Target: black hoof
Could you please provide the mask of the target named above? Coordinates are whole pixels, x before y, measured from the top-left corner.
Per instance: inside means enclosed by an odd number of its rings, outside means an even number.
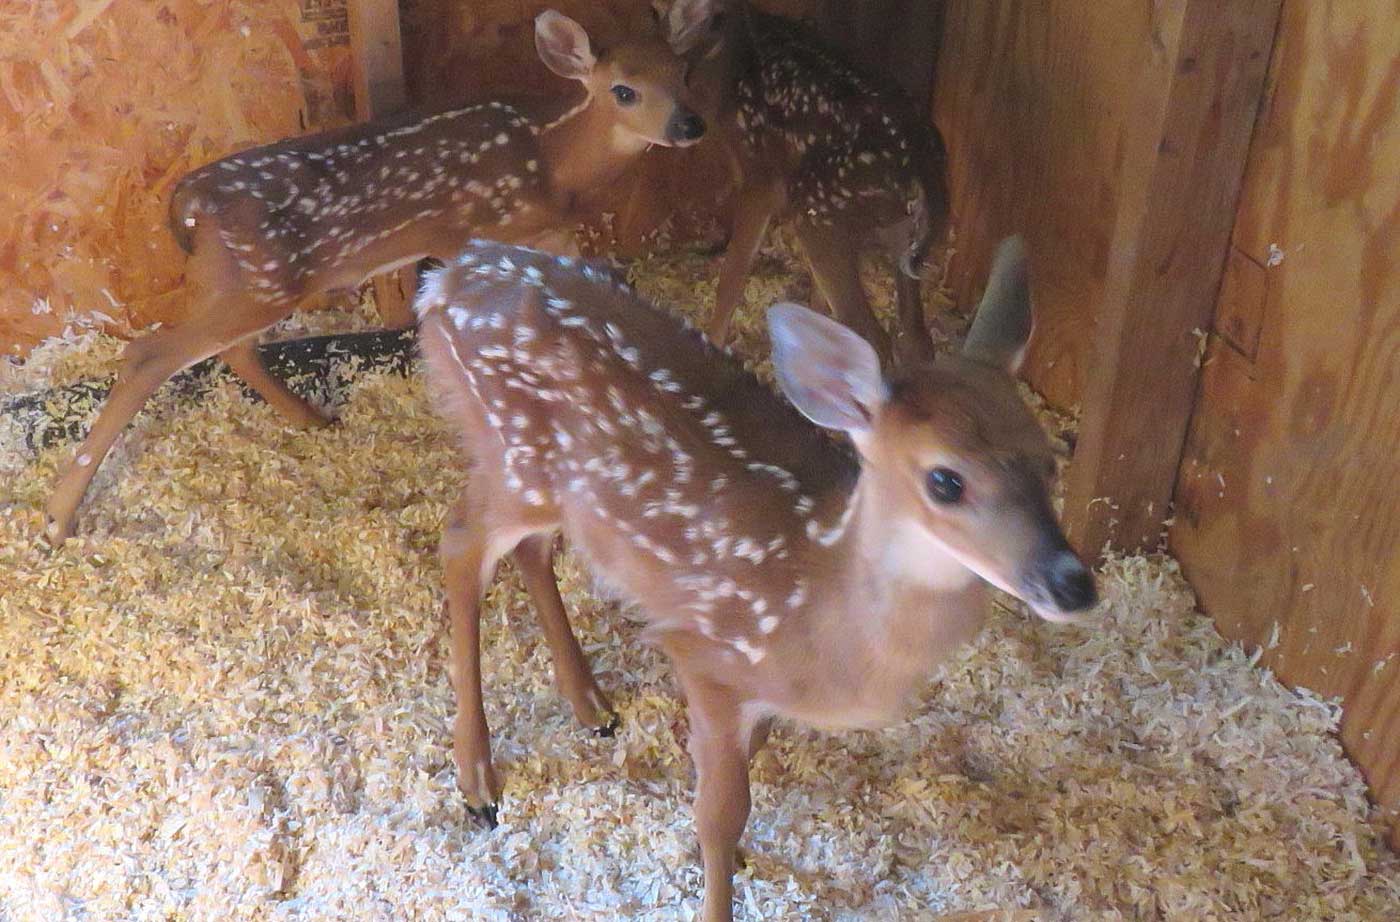
[[[618,715],[612,714],[608,722],[604,725],[592,728],[592,733],[595,737],[602,738],[613,738],[620,726],[620,719]]]
[[[469,805],[466,808],[467,813],[488,830],[495,830],[498,826],[498,804],[489,804],[482,807],[473,807]]]

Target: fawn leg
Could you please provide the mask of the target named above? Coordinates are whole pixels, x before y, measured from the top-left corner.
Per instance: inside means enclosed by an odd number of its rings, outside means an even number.
[[[470,484],[448,513],[439,550],[446,591],[445,610],[449,617],[452,675],[457,707],[453,733],[453,753],[458,775],[458,785],[470,813],[493,829],[497,823],[500,786],[491,759],[489,732],[482,699],[480,635],[480,601],[487,580],[500,554],[491,555],[489,536],[483,522],[481,504],[472,502]]]
[[[898,319],[898,329],[894,347],[900,364],[907,368],[932,362],[935,352],[924,313],[922,297],[922,280],[907,275],[900,266],[897,258],[894,266]]]
[[[219,353],[219,357],[244,381],[250,386],[274,409],[293,425],[302,428],[319,428],[329,424],[330,418],[315,406],[289,389],[285,382],[275,376],[268,370],[259,353],[254,339],[250,337],[239,342]]]
[[[738,844],[746,825],[751,806],[748,771],[748,749],[752,737],[744,726],[737,698],[732,691],[699,675],[689,674],[676,664],[686,698],[691,728],[689,748],[696,768],[697,790],[694,805],[697,833],[700,841],[705,883],[702,917],[705,922],[732,922],[733,878],[738,858]]]
[[[818,225],[800,218],[796,223],[796,230],[813,274],[814,282],[837,319],[867,340],[881,356],[882,362],[887,368],[891,352],[890,340],[873,315],[859,275],[858,244],[838,225]]]
[[[579,722],[598,736],[612,737],[618,724],[618,718],[599,688],[569,623],[553,569],[554,547],[553,534],[538,534],[527,537],[516,546],[512,557],[536,609],[553,660],[556,685],[571,706]]]
[[[706,333],[717,345],[724,345],[733,313],[743,296],[744,286],[770,223],[782,206],[785,197],[781,182],[777,180],[747,182],[737,193],[737,203],[728,248],[717,285],[715,309]]]
[[[225,349],[238,340],[249,337],[290,313],[293,306],[248,308],[231,296],[215,293],[199,300],[186,321],[175,327],[160,329],[130,343],[124,348],[122,364],[107,399],[74,458],[59,476],[47,506],[48,536],[55,545],[73,535],[78,508],[94,475],[124,427],[133,419],[153,393],[176,372]]]

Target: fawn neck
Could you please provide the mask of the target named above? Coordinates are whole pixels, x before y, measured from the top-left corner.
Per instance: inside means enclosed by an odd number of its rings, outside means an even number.
[[[607,107],[586,95],[556,120],[541,130],[540,141],[546,170],[557,205],[567,210],[582,196],[615,180],[649,144],[647,140],[622,128]]]
[[[854,485],[833,486],[820,497],[797,562],[808,600],[793,653],[821,666],[783,672],[803,676],[803,685],[771,695],[774,709],[820,727],[879,726],[897,718],[937,663],[976,635],[986,618],[986,585],[911,519],[904,518],[883,488],[877,472],[864,469]]]

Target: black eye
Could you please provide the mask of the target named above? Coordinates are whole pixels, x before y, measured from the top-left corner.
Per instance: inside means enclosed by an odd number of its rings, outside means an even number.
[[[619,84],[611,87],[611,91],[618,103],[624,106],[629,106],[635,104],[638,98],[638,94],[630,87]]]
[[[952,505],[959,502],[962,498],[964,489],[962,479],[956,472],[944,467],[939,467],[929,471],[927,478],[927,489],[930,496],[939,503]]]

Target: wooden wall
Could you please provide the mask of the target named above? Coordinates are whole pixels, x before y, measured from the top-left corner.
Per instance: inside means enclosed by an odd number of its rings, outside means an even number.
[[[1344,698],[1343,741],[1367,774],[1379,801],[1393,811],[1400,809],[1400,8],[1388,0],[1361,0],[1349,4],[1286,0],[1273,56],[1267,105],[1255,132],[1199,396],[1178,480],[1171,544],[1204,605],[1227,635],[1264,648],[1263,661],[1286,681]],[[1400,822],[1392,839],[1400,847]]]
[[[348,120],[351,111],[345,0],[164,0],[110,0],[78,4],[0,3],[0,161],[5,168],[0,195],[0,355],[21,355],[39,339],[86,326],[102,326],[121,334],[181,315],[181,256],[166,228],[166,195],[185,171],[237,149]]]
[[[1060,408],[1078,404],[1086,374],[1091,373],[1094,317],[1108,267],[1109,249],[1123,177],[1124,127],[1133,105],[1133,79],[1150,38],[1150,5],[1129,0],[1020,2],[1009,0],[948,0],[934,101],[934,116],[948,144],[957,239],[951,279],[959,304],[972,304],[997,241],[1010,232],[1025,233],[1032,254],[1038,316],[1036,336],[1027,367],[1033,386]]]

